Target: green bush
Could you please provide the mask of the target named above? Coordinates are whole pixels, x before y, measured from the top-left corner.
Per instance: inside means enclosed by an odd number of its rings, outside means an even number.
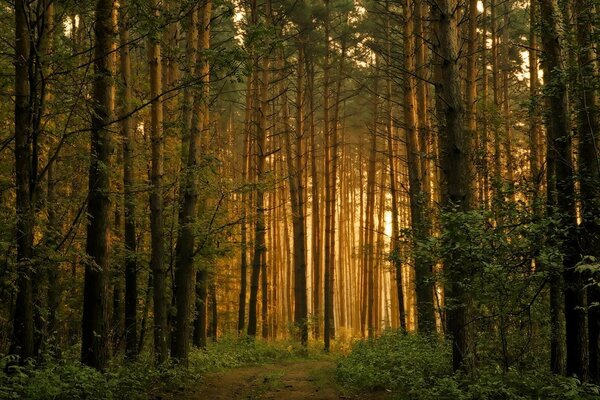
[[[31,363],[17,367],[11,367],[11,373],[0,372],[0,399],[5,400],[25,399],[30,400],[139,400],[160,397],[165,394],[184,390],[188,385],[196,384],[202,373],[211,371],[283,360],[296,357],[299,349],[286,342],[268,343],[264,341],[230,337],[222,340],[218,343],[209,343],[206,349],[195,349],[191,351],[188,368],[171,364],[155,367],[150,353],[142,355],[134,362],[126,363],[121,359],[113,359],[107,371],[103,373],[82,365],[73,359],[56,360],[51,358],[39,365]],[[9,360],[6,356],[0,363],[2,371]]]
[[[556,376],[546,371],[543,364],[537,369],[520,370],[514,369],[504,372],[495,365],[482,363],[474,374],[453,373],[451,365],[451,350],[449,345],[437,337],[425,337],[414,334],[406,334],[394,331],[388,331],[376,339],[357,342],[349,355],[341,359],[336,371],[337,380],[357,391],[390,391],[396,394],[398,399],[425,400],[526,400],[534,399],[579,400],[600,399],[600,392],[598,386],[582,384],[575,379]]]
[[[359,389],[370,390],[381,390],[385,389],[408,393],[421,388],[431,386],[436,379],[440,379],[446,376],[450,368],[449,357],[449,347],[441,341],[416,335],[401,333],[397,331],[387,331],[380,337],[373,340],[358,341],[352,349],[351,353],[340,361],[337,370],[337,378],[341,381]]]

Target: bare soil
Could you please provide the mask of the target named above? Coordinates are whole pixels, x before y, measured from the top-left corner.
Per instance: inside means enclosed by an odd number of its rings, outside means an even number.
[[[273,400],[277,399],[294,400],[314,399],[323,400],[355,399],[376,400],[381,400],[390,398],[388,393],[353,394],[338,385],[334,380],[335,363],[331,361],[317,360],[306,360],[239,368],[210,374],[203,376],[198,388],[185,399],[192,400]]]

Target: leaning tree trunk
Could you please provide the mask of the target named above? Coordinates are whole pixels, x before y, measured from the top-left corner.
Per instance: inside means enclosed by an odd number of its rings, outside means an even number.
[[[111,120],[111,109],[113,102],[111,56],[113,48],[113,0],[98,0],[96,4],[94,32],[94,72],[92,96],[91,147],[91,159],[89,173],[88,217],[86,251],[88,258],[85,267],[85,275],[82,326],[82,338],[81,357],[82,363],[98,369],[105,369],[108,359],[107,301],[106,297],[109,263],[109,219],[110,201],[109,197],[110,183],[110,159],[111,133],[108,126]]]

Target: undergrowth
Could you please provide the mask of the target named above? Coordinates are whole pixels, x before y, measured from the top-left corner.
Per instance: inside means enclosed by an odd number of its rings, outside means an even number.
[[[471,374],[453,373],[451,365],[451,350],[449,345],[441,339],[390,331],[375,339],[356,342],[349,354],[341,358],[336,371],[336,377],[339,382],[358,391],[379,391],[384,390],[393,392],[397,399],[426,400],[526,400],[534,399],[579,400],[600,399],[600,389],[595,385],[582,384],[575,378],[560,377],[547,372],[542,364],[538,368],[510,369],[506,372],[496,365],[483,362],[478,367],[476,373]]]
[[[60,360],[49,357],[38,365],[32,362],[18,367],[11,367],[10,373],[4,372],[6,363],[12,360],[8,357],[2,357],[0,364],[0,399],[5,400],[25,399],[30,400],[137,400],[167,397],[177,397],[176,394],[186,390],[188,386],[197,384],[205,372],[293,359],[300,356],[299,347],[289,342],[267,342],[259,340],[254,341],[244,338],[225,337],[217,343],[209,343],[206,349],[195,349],[190,353],[188,368],[170,363],[156,368],[150,354],[141,354],[136,361],[126,363],[120,358],[113,359],[108,369],[103,373],[82,365],[72,357],[66,356]]]

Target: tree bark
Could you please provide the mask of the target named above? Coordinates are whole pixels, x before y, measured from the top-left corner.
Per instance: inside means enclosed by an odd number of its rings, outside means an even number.
[[[289,188],[292,210],[292,220],[294,251],[294,322],[298,331],[301,344],[306,347],[308,343],[308,327],[306,259],[306,240],[304,206],[304,195],[302,155],[304,151],[303,141],[304,131],[304,115],[303,111],[304,93],[304,42],[300,42],[298,46],[297,88],[296,101],[296,119],[295,148],[292,150],[292,141],[290,132],[287,96],[284,94],[284,113],[283,117],[284,125],[284,132]]]
[[[162,90],[162,64],[160,43],[157,31],[153,32],[149,40],[149,46],[148,61],[150,66],[151,106],[151,149],[152,155],[151,178],[152,189],[150,194],[151,244],[151,259],[150,264],[153,276],[154,331],[154,354],[157,363],[162,364],[167,360],[168,354],[167,335],[168,337],[167,322],[166,273],[164,266],[165,247],[164,240],[163,193],[162,185],[164,156],[163,151],[163,109],[162,100],[159,96]],[[151,4],[153,17],[158,20],[159,16],[158,2],[153,0]]]
[[[595,84],[598,74],[598,69],[592,38],[593,16],[591,12],[593,5],[590,0],[582,0],[573,3],[576,25],[578,72],[576,85],[577,108],[577,128],[579,135],[579,153],[580,196],[580,210],[581,222],[579,232],[580,253],[587,256],[599,257],[598,249],[600,244],[600,168],[598,149],[600,141],[597,137],[600,130],[598,91]],[[586,380],[587,373],[594,382],[600,381],[599,359],[600,353],[600,312],[597,305],[588,309],[588,324],[589,346],[586,342],[586,335],[581,332],[577,333],[579,355],[575,361],[575,372],[581,380]],[[588,285],[589,305],[600,302],[600,291],[596,285]],[[582,277],[577,277],[577,303],[586,305],[585,289],[582,285]],[[586,355],[584,349],[588,345],[589,361],[589,371],[580,363],[585,362]],[[577,308],[579,330],[584,316],[580,315],[581,310]]]
[[[269,74],[269,60],[267,56],[263,55],[259,65],[259,59],[254,60],[257,71],[260,64],[260,76],[258,84],[257,96],[256,101],[258,106],[257,111],[257,128],[255,145],[256,151],[256,177],[257,183],[255,197],[255,207],[256,211],[255,222],[254,252],[252,262],[251,286],[248,323],[248,336],[255,336],[257,332],[257,305],[260,273],[266,269],[262,267],[266,260],[265,215],[264,201],[265,193],[265,166],[267,154],[266,144],[267,126],[268,102]],[[256,4],[253,2],[253,22],[257,24],[256,9]],[[266,5],[267,9],[265,13],[270,14],[270,0],[267,0]],[[267,297],[267,293],[263,291],[262,295]]]
[[[31,117],[29,70],[30,48],[30,34],[28,26],[27,5],[27,0],[16,0],[15,5],[15,109],[14,113],[15,137],[16,205],[16,233],[18,274],[17,279],[17,295],[13,323],[13,329],[9,354],[19,355],[21,363],[34,356],[34,319],[32,279],[33,233],[34,216],[33,195],[31,191],[32,167],[31,134],[32,134]]]
[[[209,67],[206,55],[200,54],[198,58],[198,65],[196,69],[202,81],[202,91],[194,96],[192,124],[190,133],[186,167],[182,172],[182,179],[184,183],[179,220],[179,225],[176,247],[175,282],[177,316],[171,352],[171,356],[183,364],[187,363],[191,330],[191,314],[195,284],[194,261],[195,242],[194,227],[198,210],[198,170],[201,160],[200,151],[202,136],[206,123],[207,102]],[[208,50],[210,42],[210,18],[212,14],[212,2],[208,0],[203,3],[199,12],[199,42],[202,51]]]
[[[559,31],[554,2],[550,0],[540,0],[540,12],[542,55],[542,68],[546,82],[545,93],[548,110],[546,114],[547,139],[548,143],[546,156],[547,174],[548,215],[561,219],[566,233],[563,238],[556,238],[564,257],[562,264],[556,271],[551,271],[551,367],[553,372],[563,374],[573,367],[572,362],[574,354],[573,318],[566,315],[574,310],[567,310],[567,304],[572,302],[572,294],[568,302],[564,282],[567,278],[566,268],[570,262],[568,241],[574,232],[575,224],[572,220],[574,213],[572,168],[568,102],[566,85],[562,77],[563,69],[563,58],[561,53]],[[552,230],[549,235],[557,235]]]
[[[472,206],[472,191],[471,184],[472,168],[470,163],[471,137],[467,134],[464,124],[464,107],[461,96],[458,57],[458,47],[457,0],[441,0],[432,5],[432,20],[434,24],[434,34],[433,51],[436,56],[434,70],[434,79],[436,87],[436,107],[440,123],[439,130],[440,162],[441,167],[442,209],[448,211],[458,208],[458,212],[468,212]],[[447,310],[446,318],[449,332],[452,336],[453,360],[453,370],[462,369],[468,371],[472,370],[474,361],[474,349],[470,327],[471,297],[464,285],[464,280],[468,278],[467,266],[462,265],[461,261],[454,259],[453,254],[448,254],[444,260],[444,269],[449,281],[445,289],[446,297],[453,300],[453,307]]]
[[[82,363],[100,370],[104,369],[108,360],[107,291],[109,260],[109,219],[110,201],[109,197],[110,183],[110,158],[111,136],[109,127],[113,102],[111,54],[113,43],[114,28],[113,23],[113,0],[98,0],[96,4],[94,31],[94,76],[92,88],[91,157],[89,173],[88,218],[86,248],[88,259],[85,266],[81,359]]]
[[[123,177],[124,199],[124,210],[125,268],[125,356],[130,359],[137,355],[137,258],[136,254],[137,248],[136,222],[134,163],[134,134],[133,119],[130,115],[132,108],[132,91],[131,64],[129,38],[129,22],[128,11],[126,2],[121,1],[119,9],[125,11],[120,13],[120,40],[121,86],[121,114],[124,115],[121,126],[123,145]]]

